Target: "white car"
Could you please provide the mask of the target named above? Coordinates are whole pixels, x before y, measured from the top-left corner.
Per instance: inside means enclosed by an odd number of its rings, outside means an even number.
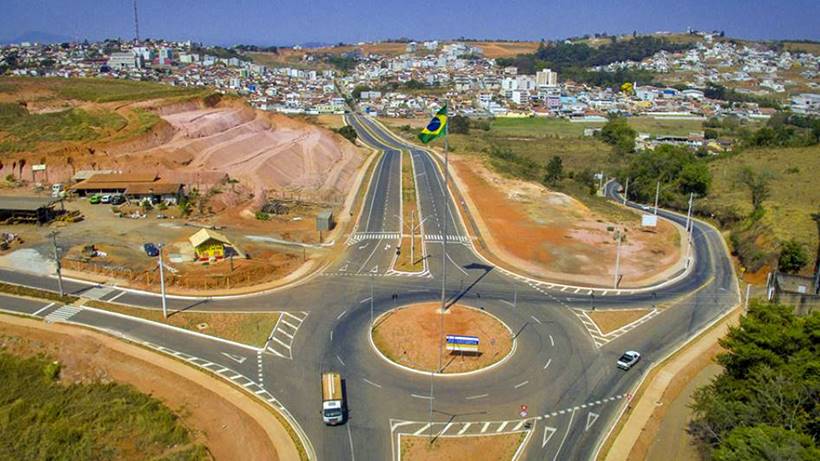
[[[618,368],[625,370],[629,370],[633,366],[640,360],[640,353],[633,351],[627,351],[618,359],[617,364]]]
[[[109,194],[104,194],[106,195],[102,195],[101,198],[100,203],[105,204],[111,203],[111,197],[113,197]]]
[[[651,207],[647,205],[640,205],[640,208],[645,211],[647,211],[651,210]]]

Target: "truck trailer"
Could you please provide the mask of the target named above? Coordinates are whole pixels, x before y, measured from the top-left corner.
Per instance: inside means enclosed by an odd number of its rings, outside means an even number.
[[[345,406],[342,385],[341,375],[337,372],[327,372],[322,375],[322,415],[324,423],[328,425],[337,425],[344,423]]]

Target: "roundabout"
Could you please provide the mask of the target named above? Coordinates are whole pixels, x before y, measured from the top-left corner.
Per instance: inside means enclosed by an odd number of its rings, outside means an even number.
[[[498,318],[482,309],[460,304],[451,305],[442,314],[439,302],[427,302],[402,306],[383,313],[375,321],[370,333],[370,342],[382,359],[409,371],[446,376],[462,375],[477,372],[498,366],[508,359],[514,352],[516,342],[511,329]],[[479,344],[475,346],[466,346],[447,341],[447,336],[474,337]]]

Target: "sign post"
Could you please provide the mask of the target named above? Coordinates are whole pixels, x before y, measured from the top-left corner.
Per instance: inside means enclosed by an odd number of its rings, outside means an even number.
[[[475,353],[479,352],[479,346],[480,342],[479,338],[474,336],[454,335],[446,335],[446,346],[448,351],[459,352],[468,352]]]

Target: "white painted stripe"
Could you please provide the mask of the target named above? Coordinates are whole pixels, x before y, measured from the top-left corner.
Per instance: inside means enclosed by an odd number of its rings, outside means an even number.
[[[346,313],[346,310],[344,311],[337,316],[337,320],[341,319]]]
[[[57,303],[51,303],[44,306],[33,313],[32,315],[38,315],[44,311],[55,305]]]
[[[550,333],[549,337],[551,346],[555,347],[553,346],[555,345],[553,337]]]
[[[254,393],[258,395],[261,394],[266,393],[267,391],[263,389],[259,390]]]
[[[430,396],[428,395],[425,395],[411,394],[411,397],[422,399],[430,400],[434,399]]]
[[[234,380],[235,380],[241,377],[244,377],[240,374],[237,374],[229,379]]]
[[[288,349],[290,352],[291,346],[285,343],[274,336],[270,338],[272,339],[272,340],[280,344],[284,347]]]
[[[485,433],[488,428],[489,427],[491,423],[489,422],[485,422],[480,432],[483,433]]]
[[[517,389],[526,385],[529,381],[528,380],[523,382],[522,382],[514,386],[515,389]]]
[[[127,293],[126,291],[121,291],[121,292],[111,298],[106,301],[109,302],[113,302],[117,299],[121,297]]]
[[[279,333],[281,333],[288,337],[288,338],[292,340],[294,337],[293,335],[287,332],[282,329],[277,329],[276,331]]]
[[[243,387],[249,388],[250,387],[256,385],[253,381],[249,381],[249,382],[243,385]]]
[[[509,421],[505,421],[500,425],[496,431],[496,433],[502,432],[507,425],[508,425]]]
[[[549,359],[548,360],[543,368],[545,369],[549,367],[551,363],[552,359],[551,358]]]
[[[282,322],[285,326],[286,325],[295,331],[299,330],[298,329],[298,326],[296,326],[290,323],[283,319],[282,320],[281,324]]]
[[[448,429],[453,426],[454,423],[450,422],[449,424],[448,422],[439,434],[440,435],[441,435],[447,432]]]
[[[526,422],[526,420],[521,420],[517,425],[512,428],[512,431],[519,431],[523,426]]]
[[[376,383],[371,381],[366,378],[363,378],[363,381],[378,388],[381,388],[382,386]]]
[[[461,430],[457,433],[457,435],[461,435],[467,431],[469,427],[471,427],[473,423],[465,423]]]
[[[282,312],[283,316],[287,316],[301,323],[304,319],[296,316],[288,312]]]
[[[414,436],[416,436],[420,435],[425,432],[429,427],[430,429],[431,424],[427,423],[414,433]]]
[[[477,395],[469,396],[464,399],[468,400],[473,400],[482,398],[487,397],[490,395],[488,394],[484,393],[486,394],[481,394]]]

